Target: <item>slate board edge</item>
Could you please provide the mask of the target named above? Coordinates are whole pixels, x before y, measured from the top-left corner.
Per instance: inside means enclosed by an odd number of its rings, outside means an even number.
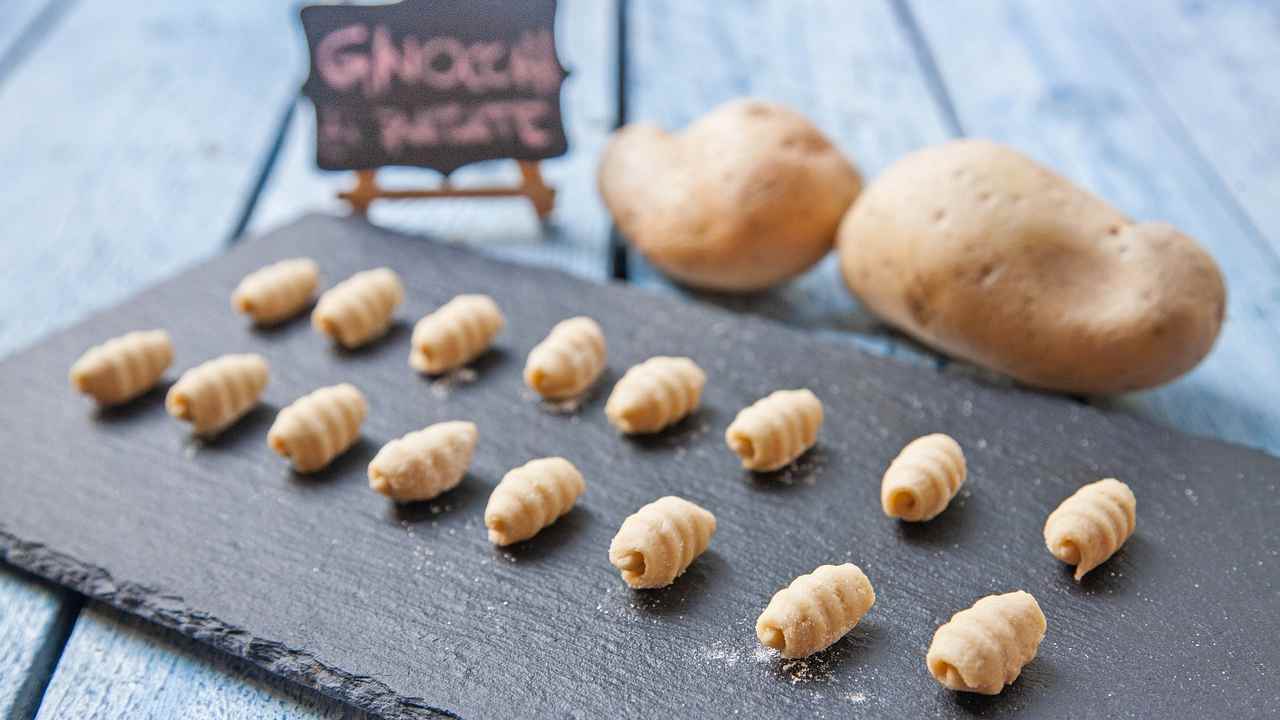
[[[126,612],[163,626],[254,664],[269,672],[390,720],[460,717],[449,711],[429,705],[424,699],[400,695],[385,684],[367,677],[356,675],[319,661],[311,654],[270,639],[262,638],[187,605],[182,598],[142,584],[117,580],[103,568],[84,563],[42,544],[23,541],[0,526],[0,559]]]
[[[116,579],[102,567],[84,563],[47,545],[24,541],[0,524],[0,559],[122,610],[171,629],[254,664],[267,671],[386,718],[425,718],[460,717],[445,709],[434,707],[422,698],[401,695],[386,684],[318,661],[313,655],[268,638],[262,638],[190,606],[181,597],[147,585]],[[609,283],[612,291],[645,297],[647,301],[678,307],[694,304],[736,323],[767,326],[793,336],[798,342],[829,347],[835,352],[856,353],[895,372],[922,373],[930,371],[879,356],[851,345],[825,339],[766,318],[740,314],[619,283]],[[1242,449],[1257,459],[1274,461],[1273,457],[1263,451],[1208,438],[1188,435],[1124,413],[1081,405],[1076,409],[1103,424],[1122,425],[1192,441],[1207,450]],[[185,269],[142,290],[121,303],[101,311],[69,327],[47,335],[41,341],[0,360],[0,370],[54,337],[71,332],[153,291],[181,281],[188,273],[197,272],[203,263]],[[993,386],[968,377],[948,377],[948,381],[1048,404],[1071,402],[1063,398],[1016,387]],[[286,226],[320,223],[355,224],[364,232],[374,232],[403,241],[407,236],[374,226],[361,219],[309,213]],[[553,269],[526,266],[485,257],[486,262],[552,278],[559,282],[596,287],[600,285]],[[414,236],[412,242],[431,242],[435,251],[476,257],[473,251]],[[270,231],[241,244],[270,242]]]

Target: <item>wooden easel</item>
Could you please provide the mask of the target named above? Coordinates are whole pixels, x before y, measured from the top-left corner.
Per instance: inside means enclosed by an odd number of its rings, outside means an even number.
[[[351,190],[338,192],[338,197],[350,203],[353,213],[366,216],[370,205],[374,199],[412,199],[454,197],[525,197],[530,201],[541,220],[545,220],[553,210],[556,191],[543,180],[538,161],[517,161],[523,179],[517,187],[475,187],[461,188],[453,187],[447,175],[438,189],[386,189],[377,184],[376,169],[356,170],[356,184]]]

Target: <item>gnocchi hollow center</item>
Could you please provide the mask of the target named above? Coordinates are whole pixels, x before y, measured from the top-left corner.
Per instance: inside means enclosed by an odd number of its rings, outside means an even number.
[[[625,520],[609,547],[610,562],[620,571],[624,581],[633,588],[658,588],[667,586],[686,571],[693,561],[706,550],[716,529],[716,520],[714,514],[687,500],[673,496],[666,496],[644,506]]]
[[[484,522],[491,542],[503,546],[529,539],[570,511],[578,498],[585,490],[585,482],[582,475],[572,463],[560,456],[533,460],[507,473],[492,493],[484,514]]]
[[[465,365],[484,353],[505,325],[504,317],[495,301],[487,295],[465,294],[454,298],[434,312],[419,320],[413,331],[409,363],[414,369],[426,374],[439,374]]]
[[[361,425],[367,417],[368,407],[365,397],[354,385],[344,383],[318,389],[300,398],[280,411],[268,433],[268,445],[280,455],[289,459],[295,470],[301,473],[315,472],[325,467],[335,458],[350,448],[359,437]]]
[[[1074,577],[1078,582],[1089,572],[1110,558],[1131,536],[1136,526],[1136,497],[1125,483],[1109,478],[1085,485],[1064,501],[1048,516],[1044,529],[1045,544],[1055,557],[1065,563],[1076,566]]]
[[[886,515],[909,521],[928,521],[943,512],[966,479],[967,471],[965,458],[960,444],[948,435],[936,433],[918,438],[909,443],[892,462],[883,477],[881,492],[882,508]]]
[[[173,361],[173,348],[169,335],[164,330],[133,331],[87,350],[71,367],[69,377],[72,387],[91,397],[101,406],[119,405],[137,397],[156,385]]]
[[[604,369],[607,361],[607,348],[603,332],[598,323],[589,317],[580,316],[557,322],[546,338],[532,349],[528,356],[524,372],[525,384],[547,400],[562,400],[579,396],[593,385]]]
[[[191,423],[194,434],[210,437],[221,432],[245,415],[257,404],[269,378],[269,367],[265,358],[256,354],[228,354],[203,363],[185,372],[169,390],[166,399],[166,408],[173,417]]]
[[[756,622],[756,633],[760,643],[779,651],[784,658],[802,658],[826,649],[852,630],[875,603],[875,592],[868,578],[857,565],[847,563],[840,565],[822,565],[811,573],[799,576],[792,583],[775,594]]]
[[[395,272],[385,267],[356,273],[324,293],[318,301],[312,314],[312,326],[347,349],[357,348],[381,337],[390,327],[395,309],[402,302],[404,295],[403,285]]]
[[[232,294],[231,303],[234,309],[249,316],[256,324],[267,325],[283,322],[304,310],[318,287],[319,269],[316,263],[309,258],[295,258],[280,261],[259,269],[244,277]]]
[[[678,422],[698,408],[706,381],[705,372],[690,358],[657,356],[630,368],[616,384],[605,406],[606,417],[618,430],[629,434],[654,433]]]
[[[434,424],[387,443],[368,465],[368,478],[371,489],[398,502],[412,502],[432,499],[458,485],[463,478],[472,460],[478,437],[478,429],[474,423],[463,421],[449,421]]]
[[[743,468],[764,472],[777,470],[796,460],[815,444],[824,418],[822,402],[808,389],[776,391],[739,412],[725,434],[727,445],[740,457]]]
[[[982,597],[972,607],[958,612],[936,630],[926,657],[928,670],[941,685],[953,690],[994,695],[1016,680],[1024,666],[1034,658],[1047,627],[1045,617],[1033,596],[1023,591]]]

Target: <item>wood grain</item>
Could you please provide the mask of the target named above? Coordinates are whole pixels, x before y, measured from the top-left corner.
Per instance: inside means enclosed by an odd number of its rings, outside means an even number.
[[[595,161],[605,138],[616,123],[616,2],[612,0],[562,0],[557,17],[557,43],[563,65],[571,71],[562,93],[562,110],[570,144],[569,155],[542,163],[545,178],[558,189],[557,205],[549,224],[541,224],[525,199],[462,199],[374,203],[370,218],[379,225],[447,241],[467,243],[488,254],[525,263],[560,268],[588,278],[607,278],[609,219],[595,192]],[[302,100],[294,112],[282,153],[251,219],[250,228],[257,231],[273,228],[306,212],[322,211],[345,216],[347,208],[334,194],[354,184],[354,174],[321,172],[315,165],[315,116],[310,104]],[[462,168],[452,176],[455,185],[516,184],[520,178],[515,162],[497,161]],[[431,187],[439,182],[439,174],[421,169],[389,168],[379,171],[379,181],[391,187]]]
[[[39,705],[44,685],[55,663],[78,607],[68,592],[4,565],[0,570],[0,684],[0,717],[9,718],[31,717]]]
[[[861,354],[777,325],[631,289],[585,283],[557,273],[507,266],[447,247],[395,237],[357,222],[313,217],[235,250],[0,365],[10,472],[0,477],[0,494],[21,500],[0,509],[0,542],[6,559],[389,717],[418,716],[440,707],[467,716],[570,714],[613,716],[637,707],[691,714],[807,715],[842,708],[873,715],[1145,714],[1188,718],[1228,706],[1255,713],[1280,701],[1266,673],[1280,658],[1273,643],[1280,619],[1266,610],[1276,597],[1280,461],[1046,396],[978,385]],[[263,351],[276,369],[262,408],[216,444],[196,445],[161,410],[158,392],[119,412],[96,415],[49,374],[95,337],[159,323],[174,332],[179,369],[228,348]],[[612,345],[609,377],[655,351],[690,353],[712,376],[701,413],[667,434],[640,443],[621,439],[604,421],[599,391],[575,414],[551,414],[521,391],[520,359],[555,319],[586,309],[602,321]],[[305,250],[322,259],[328,277],[383,263],[402,269],[409,293],[398,332],[363,353],[334,353],[301,321],[272,333],[253,333],[225,308],[226,295],[246,270]],[[934,626],[982,594],[1017,587],[1034,592],[1050,619],[1050,635],[1020,682],[999,698],[958,697],[937,688],[920,660]],[[820,658],[792,665],[759,652],[750,625],[773,590],[820,563],[846,559],[862,564],[881,601],[858,630]],[[665,492],[682,494],[716,512],[721,526],[709,553],[667,592],[628,592],[603,554],[624,515]],[[395,509],[365,487],[364,465],[382,442],[425,423],[456,417],[472,419],[482,428],[476,462],[460,488],[434,502]],[[327,472],[311,478],[294,477],[262,442],[273,411],[313,386],[351,378],[365,390],[373,408],[361,443]],[[1113,473],[1131,485],[1139,497],[1139,531],[1116,557],[1081,586],[1040,545],[1044,515],[1079,484]],[[471,383],[435,386],[406,369],[408,321],[463,289],[489,291],[507,312],[510,327]],[[791,471],[764,478],[744,476],[719,434],[736,409],[774,388],[812,386],[827,404],[829,420],[818,448]],[[551,451],[569,456],[589,480],[582,506],[533,541],[503,553],[488,545],[480,518],[486,493],[509,467]],[[972,481],[939,522],[909,527],[885,520],[877,509],[878,474],[907,439],[932,430],[948,431],[966,447]],[[74,454],[49,438],[77,438]]]

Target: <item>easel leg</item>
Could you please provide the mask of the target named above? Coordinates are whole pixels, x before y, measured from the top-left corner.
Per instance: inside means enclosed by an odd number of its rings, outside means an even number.
[[[554,208],[555,196],[555,189],[547,185],[541,176],[539,163],[535,161],[518,161],[522,177],[522,192],[530,201],[541,220],[546,220]]]
[[[358,170],[356,174],[357,181],[355,187],[339,195],[349,202],[353,213],[360,216],[366,216],[371,203],[380,193],[376,178],[376,170]]]

